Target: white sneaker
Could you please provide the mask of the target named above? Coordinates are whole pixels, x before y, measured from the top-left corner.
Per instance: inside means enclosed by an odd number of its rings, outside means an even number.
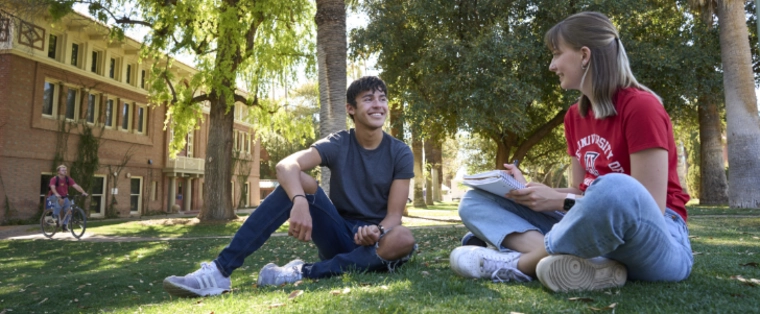
[[[532,280],[531,276],[526,275],[516,268],[521,253],[513,251],[507,252],[501,252],[491,249],[478,246],[462,246],[453,250],[450,256],[450,264],[453,271],[461,276],[469,278],[487,278],[491,279],[495,282],[505,282],[509,281],[528,282]]]
[[[601,257],[586,259],[571,255],[551,255],[540,260],[536,268],[537,277],[544,286],[555,292],[561,291],[566,292],[570,291],[591,290],[596,290],[608,288],[620,287],[625,284],[627,277],[627,270],[625,266],[619,262],[609,259]]]
[[[194,272],[181,277],[179,276],[171,276],[164,279],[163,284],[164,290],[171,295],[182,297],[197,297],[217,295],[230,291],[231,283],[230,279],[222,275],[214,262],[203,262],[200,269]]]
[[[269,263],[262,268],[259,273],[259,277],[257,283],[259,287],[270,285],[279,286],[285,283],[294,283],[302,279],[302,274],[301,270],[305,262],[299,259],[296,259],[280,267],[273,263]]]

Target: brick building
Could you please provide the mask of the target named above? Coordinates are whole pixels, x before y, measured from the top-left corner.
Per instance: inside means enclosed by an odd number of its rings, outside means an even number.
[[[172,134],[164,129],[166,106],[147,103],[146,76],[150,74],[151,61],[139,60],[140,42],[127,38],[123,41],[109,40],[107,27],[85,16],[73,12],[53,24],[51,17],[42,15],[29,18],[15,16],[0,8],[0,202],[0,222],[35,217],[55,167],[53,160],[57,152],[61,152],[65,164],[71,168],[78,155],[80,135],[87,126],[102,140],[98,153],[100,166],[96,173],[88,204],[91,217],[103,217],[112,197],[116,199],[115,211],[122,217],[143,215],[152,212],[167,212],[178,207],[180,211],[198,211],[203,205],[204,159],[209,127],[207,118],[195,131],[188,135],[186,147],[174,158],[170,158],[168,149]],[[235,108],[234,149],[245,162],[235,173],[233,185],[233,202],[238,208],[260,204],[259,181],[260,143],[254,139],[252,126],[242,121],[248,108],[238,103]],[[175,61],[172,67],[176,78],[181,79],[195,72],[192,67]]]

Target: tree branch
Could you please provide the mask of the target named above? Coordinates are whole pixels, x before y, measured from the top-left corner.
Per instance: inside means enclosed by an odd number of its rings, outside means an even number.
[[[552,131],[556,127],[563,123],[564,117],[567,111],[568,110],[564,109],[560,111],[550,120],[537,129],[530,135],[519,145],[517,150],[514,155],[513,159],[522,160],[529,150]]]

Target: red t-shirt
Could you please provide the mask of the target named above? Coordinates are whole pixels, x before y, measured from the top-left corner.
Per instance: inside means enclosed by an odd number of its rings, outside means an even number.
[[[72,186],[76,184],[74,180],[70,177],[59,178],[57,175],[52,177],[50,181],[49,186],[55,186],[57,191],[60,196],[64,197],[68,195],[68,190],[69,186]],[[54,195],[51,190],[48,195]],[[56,184],[56,178],[58,178],[58,182],[57,186]]]
[[[565,133],[568,146],[568,153],[577,159],[586,172],[585,177],[579,188],[583,192],[597,177],[610,173],[622,173],[631,175],[630,154],[651,148],[662,148],[668,150],[668,177],[666,206],[679,214],[686,220],[688,216],[684,205],[691,198],[682,190],[677,172],[677,154],[671,121],[667,113],[655,96],[650,93],[633,88],[620,89],[613,98],[617,115],[601,119],[595,119],[591,109],[584,119],[580,115],[577,103],[571,106],[564,118]]]

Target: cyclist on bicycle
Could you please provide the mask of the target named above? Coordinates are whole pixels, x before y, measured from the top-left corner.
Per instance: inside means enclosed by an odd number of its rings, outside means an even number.
[[[67,175],[67,168],[64,164],[57,167],[57,175],[51,178],[49,185],[50,189],[47,200],[49,205],[53,207],[53,215],[56,221],[56,225],[58,225],[59,218],[59,214],[62,208],[66,210],[67,214],[71,209],[71,205],[68,199],[68,193],[69,187],[72,187],[78,191],[84,196],[88,195],[74,180]],[[64,231],[68,231],[66,226],[68,222],[68,217],[66,217],[62,224]]]

